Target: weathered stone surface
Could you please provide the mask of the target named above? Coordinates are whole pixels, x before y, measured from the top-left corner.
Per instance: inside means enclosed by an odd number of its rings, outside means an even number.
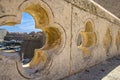
[[[115,37],[118,36],[120,21],[117,17],[116,17],[101,7],[91,0],[25,0],[15,1],[17,0],[12,0],[12,2],[4,1],[0,2],[1,6],[3,6],[0,10],[0,25],[12,25],[20,22],[22,12],[26,12],[30,14],[34,17],[35,21],[36,28],[38,28],[42,29],[45,33],[46,37],[46,41],[44,46],[36,51],[35,50],[36,55],[34,57],[32,61],[33,61],[32,66],[29,66],[21,65],[22,62],[18,62],[18,64],[12,64],[18,66],[18,69],[19,73],[12,71],[14,72],[16,76],[21,74],[26,77],[22,77],[22,78],[27,79],[29,78],[33,80],[57,80],[73,74],[77,72],[92,66],[101,62],[102,61],[106,60],[106,59],[114,56],[120,54],[119,50],[119,46],[120,44],[116,45],[116,38],[118,44],[120,40]],[[11,54],[5,58],[9,60],[9,56],[13,54]],[[14,79],[19,79],[24,80],[18,77],[17,78],[15,77]],[[13,60],[14,61],[18,61],[19,59],[20,58]],[[6,11],[3,13],[2,9]],[[37,60],[41,60],[37,62],[34,61]],[[7,74],[8,72],[4,73]]]
[[[111,12],[115,15],[120,18],[120,13],[119,15],[120,11],[120,7],[119,9],[120,5],[120,1],[118,0],[113,1],[115,0],[93,0],[102,6],[106,9]]]
[[[111,22],[119,25],[120,23],[120,22],[119,18],[118,18],[106,10],[98,4],[92,0],[64,0],[67,1],[69,3],[70,3],[84,11],[89,12],[91,14],[93,14],[99,17],[107,20]]]
[[[4,53],[0,52],[0,73],[1,71],[0,78],[2,80],[17,80],[15,79],[20,80],[25,80],[24,76],[23,78],[21,74],[20,76],[18,69],[16,65],[17,64],[17,60],[19,63],[18,59],[19,61],[19,55],[15,53],[10,53],[12,54],[6,53]],[[8,57],[9,55],[9,59]]]
[[[119,77],[120,72],[119,74],[120,70],[120,56],[116,56],[116,57],[111,58],[105,61],[104,61],[101,63],[95,66],[89,68],[83,71],[82,71],[79,73],[73,75],[62,80],[120,80],[120,75]]]

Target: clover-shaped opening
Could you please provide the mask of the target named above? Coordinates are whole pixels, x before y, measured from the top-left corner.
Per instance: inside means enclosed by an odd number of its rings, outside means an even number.
[[[78,48],[80,46],[85,47],[89,47],[96,43],[96,35],[93,29],[93,23],[91,21],[87,21],[85,25],[85,30],[80,32],[78,36],[77,43]]]
[[[92,56],[92,52],[91,52],[95,45],[97,40],[96,33],[95,34],[94,29],[93,22],[90,20],[88,20],[85,24],[85,29],[82,31],[80,31],[78,36],[77,43],[78,48],[84,53],[84,55],[83,53],[84,58],[88,58],[88,57]]]
[[[45,33],[40,29],[35,29],[35,22],[33,17],[29,14],[25,12],[23,12],[21,22],[20,24],[17,24],[13,26],[13,23],[15,22],[8,22],[7,25],[12,25],[10,26],[2,26],[0,27],[1,29],[1,46],[0,44],[1,48],[1,52],[5,53],[3,52],[11,53],[18,52],[20,54],[21,58],[21,59],[23,62],[23,64],[27,63],[33,58],[34,54],[34,50],[37,49],[42,48],[45,43]]]
[[[38,37],[39,36],[33,35],[32,36],[32,32],[30,36],[31,37],[24,36],[24,40],[22,44],[22,47],[20,53],[22,61],[23,59],[22,71],[21,68],[21,63],[19,63],[17,64],[19,73],[27,77],[30,77],[35,75],[36,71],[43,70],[44,66],[46,66],[48,63],[48,59],[50,62],[50,58],[53,52],[54,54],[57,49],[57,51],[62,47],[61,42],[61,37],[64,35],[61,35],[62,29],[63,28],[59,28],[59,26],[53,22],[52,23],[51,18],[50,14],[52,13],[47,9],[46,10],[47,6],[45,8],[41,5],[40,5],[41,3],[34,4],[30,3],[28,6],[26,3],[27,6],[24,5],[22,11],[27,13],[31,15],[35,21],[35,28],[37,28],[43,30],[42,37]],[[10,25],[14,25],[17,23],[15,22],[7,22],[3,24]],[[40,41],[43,41],[41,45],[41,42]],[[48,12],[46,11],[48,10]],[[26,30],[28,30],[27,28]],[[42,40],[40,39],[42,38]],[[49,60],[48,58],[49,56]]]
[[[106,32],[103,38],[103,46],[106,52],[106,55],[109,56],[110,55],[109,51],[110,53],[110,49],[112,45],[112,36],[110,28],[107,28]]]

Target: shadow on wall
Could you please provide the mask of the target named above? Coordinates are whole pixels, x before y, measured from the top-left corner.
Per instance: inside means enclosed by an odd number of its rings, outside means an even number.
[[[118,73],[115,77],[115,75],[110,75],[112,76],[108,75],[112,73],[110,72],[114,70],[115,72],[115,69],[119,67],[120,65],[120,56],[117,56],[109,59],[105,62],[99,64],[95,66],[85,70],[86,71],[79,72],[81,73],[76,73],[76,74],[71,76],[64,79],[62,80],[120,80],[117,76],[119,76],[119,75]],[[104,79],[107,77],[109,79]],[[117,73],[116,71],[115,73]]]

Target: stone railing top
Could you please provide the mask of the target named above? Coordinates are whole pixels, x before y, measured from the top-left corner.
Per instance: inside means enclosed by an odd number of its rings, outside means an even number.
[[[107,20],[112,23],[119,25],[120,25],[120,19],[113,14],[108,11],[97,3],[95,1],[91,0],[64,0],[79,8],[85,11],[90,13],[99,17]]]

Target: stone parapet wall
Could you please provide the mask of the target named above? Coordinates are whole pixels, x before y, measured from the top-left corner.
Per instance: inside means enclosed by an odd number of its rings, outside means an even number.
[[[101,62],[109,58],[120,54],[120,22],[119,18],[118,18],[103,8],[92,0],[13,0],[9,2],[7,0],[3,0],[1,1],[0,1],[2,8],[1,10],[0,8],[0,25],[13,25],[19,23],[20,23],[21,17],[22,12],[26,12],[30,14],[34,17],[35,21],[36,28],[38,28],[42,29],[46,36],[46,40],[44,45],[42,48],[34,50],[34,56],[30,63],[24,65],[20,65],[23,63],[18,59],[13,61],[17,61],[16,68],[19,73],[14,72],[18,75],[21,75],[24,79],[39,80],[58,80],[71,75]],[[17,77],[17,78],[13,76],[11,78],[19,80],[21,80],[21,78]],[[11,59],[8,55],[6,58]],[[28,49],[32,49],[29,46],[28,47]],[[5,76],[8,73],[4,73]]]

